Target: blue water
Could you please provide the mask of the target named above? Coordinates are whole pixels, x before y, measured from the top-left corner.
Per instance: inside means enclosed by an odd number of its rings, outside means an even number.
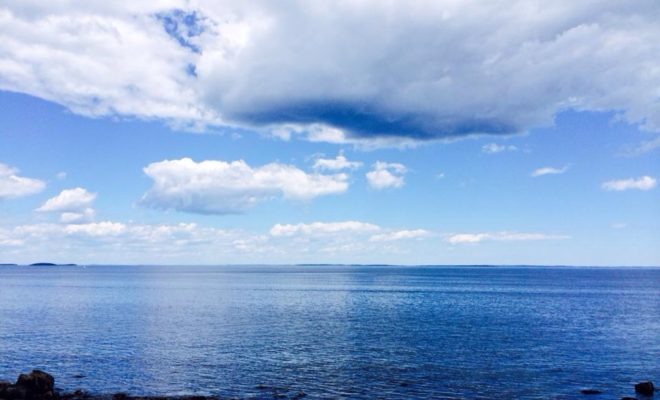
[[[13,379],[19,373],[37,367],[55,374],[57,386],[67,390],[82,388],[98,393],[124,391],[134,394],[214,394],[224,396],[271,398],[274,392],[292,397],[301,389],[311,398],[582,398],[579,389],[594,387],[605,393],[587,398],[602,399],[633,395],[632,384],[645,378],[660,382],[660,268],[423,267],[269,266],[203,267],[151,267],[97,266],[93,267],[0,267],[0,379]]]

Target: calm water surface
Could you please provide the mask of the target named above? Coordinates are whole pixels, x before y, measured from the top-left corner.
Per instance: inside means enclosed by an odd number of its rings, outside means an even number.
[[[587,398],[602,399],[632,395],[631,384],[644,379],[660,380],[660,268],[406,267],[284,266],[196,267],[96,266],[92,267],[0,267],[0,380],[37,367],[53,373],[61,389],[85,388],[98,393],[126,391],[132,394],[215,394],[223,396],[271,398],[274,390],[290,397],[302,389],[312,398],[583,398],[578,389],[595,386],[605,394]]]

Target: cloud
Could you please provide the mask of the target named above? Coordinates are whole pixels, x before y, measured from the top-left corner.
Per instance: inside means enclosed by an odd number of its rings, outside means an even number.
[[[359,169],[362,165],[362,162],[350,161],[342,154],[338,154],[336,158],[330,159],[319,158],[315,160],[313,167],[316,170],[327,170],[331,171]]]
[[[505,231],[501,232],[469,233],[462,233],[449,235],[445,240],[451,244],[479,243],[485,241],[527,241],[550,240],[556,240],[569,239],[571,236],[561,235],[555,235],[540,233],[528,233],[508,232]]]
[[[533,171],[531,174],[532,177],[537,177],[547,175],[562,174],[566,172],[567,172],[570,167],[569,165],[565,165],[565,166],[559,168],[551,167],[545,167],[539,168]]]
[[[76,212],[64,212],[60,214],[60,221],[67,224],[87,222],[93,220],[96,213],[94,209],[89,207]]]
[[[79,188],[68,189],[61,191],[58,195],[47,200],[43,205],[35,210],[39,212],[60,212],[60,221],[67,224],[89,222],[95,217],[95,211],[91,206],[97,196],[95,193],[89,193],[86,189],[78,187]]]
[[[120,1],[112,5],[86,5],[82,7],[66,1],[48,5],[31,2],[9,1],[0,6],[0,24],[4,27],[0,36],[0,52],[3,56],[0,65],[0,89],[22,92],[61,104],[76,113],[89,116],[115,115],[132,116],[148,119],[156,118],[188,124],[213,122],[217,117],[200,102],[190,68],[194,69],[195,53],[175,39],[168,29],[168,16],[177,14],[170,8],[179,2],[160,2],[156,5],[137,5],[127,1]]]
[[[482,146],[482,152],[488,154],[494,154],[498,153],[505,152],[517,151],[518,149],[516,146],[512,145],[500,145],[496,143],[489,143]]]
[[[658,136],[653,139],[647,140],[640,143],[638,145],[629,147],[619,154],[628,157],[633,157],[652,152],[659,148],[660,148],[660,136]]]
[[[421,229],[393,229],[366,222],[350,220],[334,222],[317,222],[293,224],[276,224],[270,230],[270,239],[272,244],[296,253],[310,256],[314,262],[318,262],[319,254],[328,255],[351,255],[359,257],[371,254],[405,254],[410,252],[411,239],[419,243],[425,238],[431,235],[431,232]],[[348,262],[355,262],[354,258]]]
[[[88,192],[86,189],[78,187],[78,188],[64,190],[56,196],[47,200],[43,205],[39,207],[36,211],[43,212],[76,212],[84,209],[90,206],[96,198],[96,194]]]
[[[0,163],[0,200],[16,198],[32,195],[40,192],[44,189],[46,185],[43,181],[36,179],[18,176],[19,171],[16,169],[4,164]]]
[[[307,224],[303,223],[299,224],[277,224],[272,227],[270,231],[270,235],[277,237],[288,237],[298,235],[319,235],[343,233],[367,233],[377,231],[381,229],[379,226],[369,223],[354,221],[344,221],[340,222],[315,222]]]
[[[399,188],[403,186],[405,182],[404,180],[404,176],[408,169],[404,165],[397,163],[388,163],[379,161],[372,165],[372,170],[366,174],[369,186],[374,189],[379,190],[390,188]]]
[[[319,256],[325,260],[350,262],[374,260],[376,254],[381,261],[395,254],[401,255],[409,253],[409,245],[419,245],[424,235],[417,229],[392,230],[370,223],[358,221],[316,222],[296,224],[276,224],[266,233],[205,227],[192,223],[164,224],[143,224],[131,222],[100,221],[75,224],[61,224],[45,223],[21,225],[12,228],[0,227],[0,248],[6,259],[30,262],[42,257],[61,262],[154,263],[207,263],[214,264],[244,262],[270,263],[319,262]],[[375,234],[390,235],[381,239],[372,239]],[[404,239],[420,239],[400,246]]]
[[[243,160],[228,162],[217,160],[211,160],[196,162],[188,158],[176,160],[167,160],[153,163],[144,168],[145,174],[153,180],[153,185],[143,197],[140,203],[150,207],[205,214],[219,214],[240,213],[263,201],[274,198],[281,198],[295,200],[308,200],[321,196],[344,193],[348,188],[347,175],[342,173],[327,175],[316,173],[308,173],[290,165],[272,163],[256,168],[251,167]]]
[[[234,256],[242,252],[232,243],[238,239],[255,240],[254,236],[240,232],[198,226],[193,223],[165,224],[141,224],[110,221],[101,221],[76,224],[52,224],[48,223],[21,225],[9,229],[0,227],[0,247],[4,246],[3,253],[6,257],[14,256],[18,260],[29,262],[46,257],[50,260],[65,262],[93,262],[130,263],[143,262],[170,263],[174,262],[189,263],[202,257],[208,261],[222,259],[229,261],[229,254]]]
[[[291,1],[279,2],[201,1],[170,0],[155,2],[120,1],[80,4],[69,2],[31,2],[7,0],[0,7],[0,89],[30,94],[64,105],[76,113],[93,116],[112,115],[164,120],[186,126],[218,126],[276,130],[282,126],[297,126],[307,139],[322,141],[420,141],[462,137],[475,134],[508,135],[551,124],[556,113],[566,110],[619,113],[621,119],[649,130],[660,131],[657,90],[660,85],[660,45],[657,18],[660,7],[656,0],[606,1],[466,1],[383,2],[376,0],[339,2],[331,7],[323,3]]]
[[[416,239],[426,237],[430,235],[429,231],[422,229],[416,229],[412,230],[395,230],[390,232],[379,234],[374,235],[369,238],[369,241],[374,242],[388,242],[395,241],[412,239]]]
[[[656,187],[657,183],[656,179],[649,176],[644,176],[637,178],[633,178],[618,180],[613,180],[602,183],[602,189],[609,191],[615,191],[638,190],[647,191],[652,189]]]

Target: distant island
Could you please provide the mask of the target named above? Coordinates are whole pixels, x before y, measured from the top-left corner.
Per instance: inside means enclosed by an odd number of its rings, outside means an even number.
[[[37,263],[33,263],[28,265],[31,266],[77,266],[77,264],[69,263],[71,264],[60,264],[45,262],[39,262]]]

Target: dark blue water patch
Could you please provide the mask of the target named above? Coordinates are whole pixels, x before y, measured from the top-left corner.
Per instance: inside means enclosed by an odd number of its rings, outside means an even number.
[[[660,269],[630,268],[501,268],[302,266],[157,267],[97,266],[93,267],[0,267],[0,378],[11,378],[36,366],[56,374],[57,385],[67,390],[80,387],[99,393],[126,391],[136,394],[215,394],[225,396],[271,398],[273,391],[291,397],[302,389],[311,398],[581,398],[580,388],[602,389],[599,399],[615,399],[632,394],[632,383],[645,379],[660,380]]]

